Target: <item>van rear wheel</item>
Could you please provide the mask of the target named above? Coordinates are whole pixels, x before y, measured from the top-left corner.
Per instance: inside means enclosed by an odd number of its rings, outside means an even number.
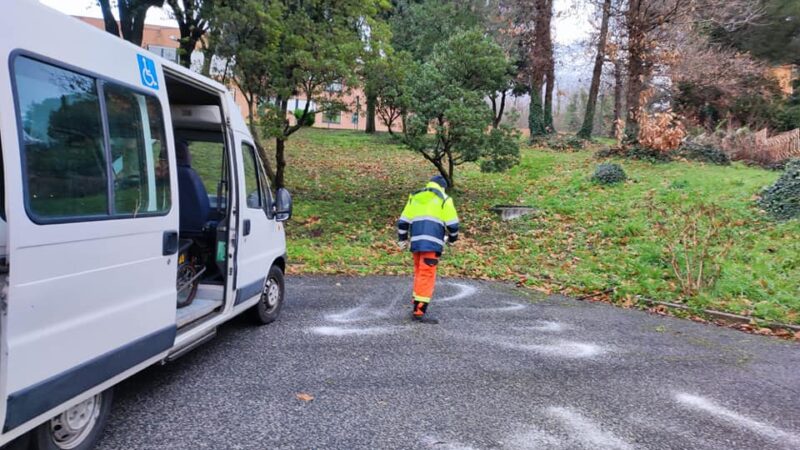
[[[260,299],[258,303],[251,309],[252,317],[257,324],[269,324],[277,319],[283,304],[284,296],[284,275],[282,270],[277,266],[272,266],[265,280]]]
[[[113,396],[112,389],[110,388],[72,407],[35,429],[32,433],[32,448],[39,450],[87,450],[94,447],[107,420],[110,411]]]

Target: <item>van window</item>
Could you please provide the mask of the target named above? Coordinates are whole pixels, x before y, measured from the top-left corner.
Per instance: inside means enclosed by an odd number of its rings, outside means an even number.
[[[257,165],[255,153],[255,149],[250,145],[244,142],[242,146],[244,166],[245,192],[247,196],[247,205],[249,208],[260,209],[262,208],[262,194],[259,187],[258,173],[256,169]]]
[[[161,110],[156,100],[120,86],[105,84],[103,88],[108,118],[109,139],[114,186],[114,212],[118,214],[134,214],[168,211],[170,205],[169,190],[169,175]]]
[[[45,218],[54,218],[103,215],[108,213],[108,190],[106,174],[106,163],[101,112],[95,79],[19,56],[14,63],[14,68],[24,151],[25,178],[28,207],[33,215]]]
[[[23,146],[23,160],[26,200],[30,215],[34,220],[55,221],[125,217],[147,214],[165,214],[170,208],[169,168],[165,144],[163,117],[158,99],[117,85],[19,55],[14,59],[13,70]]]
[[[274,214],[273,207],[272,203],[274,198],[273,192],[271,190],[268,177],[264,168],[263,164],[259,164],[259,177],[261,189],[262,198],[264,203],[265,208],[264,208],[268,219],[273,219]]]

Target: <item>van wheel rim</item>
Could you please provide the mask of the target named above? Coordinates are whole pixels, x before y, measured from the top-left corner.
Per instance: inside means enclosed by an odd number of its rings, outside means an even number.
[[[65,450],[74,449],[85,441],[94,428],[99,417],[101,406],[101,393],[76,405],[54,418],[50,422],[50,429],[53,440],[57,447]]]
[[[264,289],[262,296],[265,300],[265,304],[267,312],[271,311],[278,305],[280,297],[280,289],[277,283],[274,278],[268,278],[265,284]]]

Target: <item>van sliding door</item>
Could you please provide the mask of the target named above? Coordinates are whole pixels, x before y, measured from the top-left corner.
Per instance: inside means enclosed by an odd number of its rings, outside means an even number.
[[[157,90],[135,89],[19,54],[11,61],[20,149],[12,167],[20,167],[22,191],[8,195],[11,269],[8,311],[8,399],[5,429],[11,429],[171,348],[175,338],[176,260],[178,218],[175,173],[167,147],[167,134]]]

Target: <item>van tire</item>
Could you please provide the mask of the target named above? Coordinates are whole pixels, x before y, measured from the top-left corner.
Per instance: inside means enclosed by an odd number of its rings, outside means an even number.
[[[275,321],[278,317],[283,306],[285,289],[284,280],[284,275],[282,269],[276,265],[272,265],[265,281],[261,296],[258,303],[252,307],[251,312],[252,319],[259,325],[264,325]]]
[[[68,445],[59,445],[56,441],[56,436],[54,429],[57,420],[64,420],[70,410],[59,415],[39,426],[31,432],[31,449],[38,450],[60,450],[64,448],[71,448],[75,450],[88,450],[94,448],[101,435],[109,416],[113,399],[113,388],[109,388],[91,399],[97,402],[94,406],[96,415],[96,418],[89,424],[90,428],[86,429],[85,434],[81,439],[79,444],[72,447]]]

